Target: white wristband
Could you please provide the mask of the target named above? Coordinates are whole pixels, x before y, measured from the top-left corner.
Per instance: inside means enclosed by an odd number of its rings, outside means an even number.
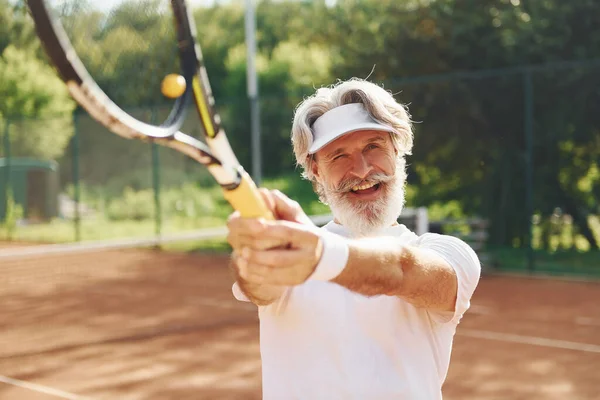
[[[309,280],[313,280],[328,281],[338,276],[343,270],[347,263],[349,255],[349,249],[347,241],[344,237],[328,232],[322,232],[321,236],[323,247],[321,258]]]

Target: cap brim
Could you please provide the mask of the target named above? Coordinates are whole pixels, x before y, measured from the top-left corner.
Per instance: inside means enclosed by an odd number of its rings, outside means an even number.
[[[336,132],[331,132],[326,136],[320,137],[315,140],[310,147],[308,153],[313,154],[317,152],[328,144],[345,135],[351,133],[364,130],[366,131],[369,130],[383,131],[392,133],[396,132],[392,128],[373,122],[366,122],[359,125],[352,126],[351,128],[344,129],[340,129]]]

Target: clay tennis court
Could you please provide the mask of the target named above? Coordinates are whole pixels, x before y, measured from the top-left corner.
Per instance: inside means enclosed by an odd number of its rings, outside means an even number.
[[[155,250],[130,249],[53,255],[14,259],[0,258],[0,302],[1,306],[0,353],[0,399],[259,399],[261,392],[257,317],[253,306],[235,301],[230,292],[231,282],[226,255],[169,253]],[[460,324],[456,338],[449,375],[444,389],[445,399],[599,399],[600,392],[600,283],[492,276],[484,276],[473,300],[473,307]]]

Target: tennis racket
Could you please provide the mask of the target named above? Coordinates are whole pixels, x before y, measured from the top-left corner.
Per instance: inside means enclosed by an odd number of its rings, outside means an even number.
[[[38,34],[50,60],[67,86],[71,96],[95,119],[114,133],[125,138],[149,141],[175,149],[205,166],[223,190],[224,198],[244,217],[273,218],[255,184],[237,160],[224,131],[215,104],[199,44],[196,39],[195,23],[184,0],[156,0],[146,4],[153,9],[145,20],[141,17],[135,32],[131,32],[129,20],[117,27],[120,16],[128,10],[143,13],[149,11],[139,2],[123,1],[110,11],[108,20],[93,19],[100,13],[90,12],[79,18],[77,8],[61,12],[55,0],[26,0]],[[177,73],[185,79],[185,92],[166,105],[171,109],[163,123],[158,124],[127,112],[119,103],[126,103],[118,88],[109,87],[103,68],[133,70],[119,85],[127,85],[141,95],[161,98],[160,87],[166,72]],[[190,108],[194,108],[198,113],[205,142],[180,131]],[[99,44],[116,47],[123,46],[123,51],[117,57],[105,58]],[[144,63],[134,68],[127,64],[131,54],[138,54]],[[118,31],[129,30],[129,40],[119,40]],[[109,33],[110,23],[114,28]]]

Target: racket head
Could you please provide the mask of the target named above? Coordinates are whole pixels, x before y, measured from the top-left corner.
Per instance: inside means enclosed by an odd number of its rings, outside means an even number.
[[[186,80],[185,91],[173,104],[167,118],[159,125],[133,117],[115,102],[98,83],[80,57],[80,49],[76,48],[56,13],[50,6],[50,0],[26,0],[39,37],[50,60],[67,86],[72,97],[93,117],[114,133],[126,138],[148,140],[173,148],[207,166],[210,172],[223,189],[226,198],[234,208],[241,211],[242,216],[272,218],[272,214],[265,204],[254,183],[239,163],[221,126],[220,118],[214,107],[215,103],[200,49],[196,39],[196,27],[185,0],[153,0],[171,11],[170,26],[174,27],[174,39],[172,43],[176,50],[180,73]],[[188,108],[193,104],[198,112],[207,144],[179,131],[185,119]],[[155,86],[158,95],[160,85]],[[117,41],[116,46],[123,45]]]
[[[172,102],[168,116],[159,124],[133,117],[107,94],[104,86],[97,83],[97,76],[93,76],[80,57],[78,49],[73,45],[73,40],[67,32],[57,10],[52,8],[49,0],[26,0],[35,25],[36,31],[50,60],[67,86],[72,97],[90,114],[113,132],[127,138],[149,139],[170,137],[179,130],[185,119],[187,111],[192,103],[194,95],[192,85],[187,84],[183,94]],[[162,5],[167,6],[172,2],[173,8],[175,20],[173,32],[173,55],[177,58],[176,67],[187,82],[193,82],[198,66],[195,50],[195,42],[183,1],[170,1],[163,0]],[[141,80],[132,84],[137,84],[140,89],[145,86]],[[155,76],[156,82],[160,82],[162,76]],[[150,86],[158,87],[157,83]]]

